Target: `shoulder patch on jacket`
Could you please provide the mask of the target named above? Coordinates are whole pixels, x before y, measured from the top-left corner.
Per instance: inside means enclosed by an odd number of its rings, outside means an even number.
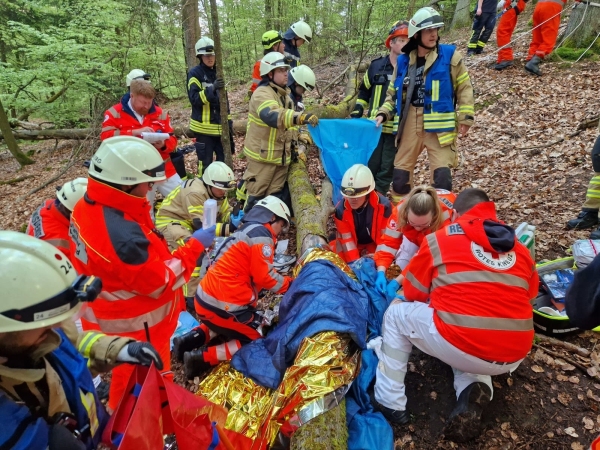
[[[43,220],[39,211],[45,206],[43,205],[37,209],[33,214],[30,220],[30,223],[33,229],[34,237],[40,239],[46,235],[43,228]]]
[[[122,262],[133,265],[139,265],[145,263],[149,256],[148,249],[150,242],[145,235],[138,223],[125,219],[123,212],[109,207],[103,206],[103,212],[107,231],[113,247],[117,255]]]
[[[448,236],[455,235],[463,235],[465,234],[460,225],[458,224],[452,224],[446,227]]]

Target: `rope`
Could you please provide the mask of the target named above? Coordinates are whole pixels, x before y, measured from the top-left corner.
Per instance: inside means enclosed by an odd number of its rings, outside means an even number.
[[[583,14],[581,19],[579,23],[568,35],[564,37],[560,44],[556,47],[556,49],[560,48],[567,38],[571,36],[579,27],[583,22],[585,18],[589,4],[590,3],[586,3],[586,6]],[[573,5],[573,10],[576,6],[577,5]]]
[[[580,56],[575,62],[576,63],[580,61],[585,54],[594,44],[598,38],[599,36],[600,38],[600,32],[599,32],[596,37],[593,41]]]

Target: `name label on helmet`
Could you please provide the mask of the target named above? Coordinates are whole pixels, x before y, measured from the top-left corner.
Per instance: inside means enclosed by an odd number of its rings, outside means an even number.
[[[66,304],[59,307],[50,310],[34,313],[34,322],[45,320],[52,318],[69,311],[71,307],[70,304]]]
[[[95,163],[100,164],[102,163],[102,159],[96,155],[95,154],[92,158]]]

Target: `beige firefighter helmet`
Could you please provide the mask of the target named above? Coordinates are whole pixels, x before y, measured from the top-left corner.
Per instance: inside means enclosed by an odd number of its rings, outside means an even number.
[[[195,46],[196,56],[203,55],[215,55],[214,48],[214,41],[207,37],[202,37],[196,42]]]
[[[312,39],[312,30],[310,26],[304,21],[301,20],[291,25],[291,29],[298,38],[302,38],[309,44]]]
[[[0,305],[0,333],[30,330],[51,326],[68,319],[80,310],[80,301],[89,301],[95,299],[101,289],[100,280],[94,277],[79,276],[65,255],[55,247],[47,242],[15,231],[0,231],[0,288],[2,292],[2,301]]]
[[[144,71],[140,69],[134,69],[128,73],[126,77],[126,87],[130,87],[132,81],[138,79],[142,79],[148,81],[150,80],[151,76]]]
[[[356,198],[364,196],[368,194],[374,190],[375,186],[374,178],[369,168],[362,164],[355,164],[346,171],[342,179],[341,190],[342,195],[347,198]]]
[[[137,137],[129,136],[114,136],[103,141],[91,160],[88,173],[96,179],[121,185],[134,185],[146,182],[157,182],[166,180],[164,162],[158,150],[151,144]]]
[[[287,205],[280,199],[274,196],[270,195],[260,200],[254,206],[260,206],[270,211],[279,218],[284,219],[289,226],[291,218],[291,214],[289,209]]]
[[[260,60],[260,73],[261,77],[266,75],[273,70],[277,68],[283,67],[290,68],[290,65],[285,62],[285,58],[283,54],[278,52],[271,52],[266,55]]]
[[[303,87],[308,91],[312,91],[316,84],[316,78],[314,73],[308,66],[304,65],[300,65],[290,70],[290,74],[293,78],[295,82],[299,85]]]
[[[212,186],[216,188],[228,191],[236,187],[235,177],[232,169],[223,162],[215,161],[208,166],[201,177],[205,184]]]
[[[435,28],[440,28],[444,26],[443,18],[433,7],[422,7],[413,16],[409,22],[408,38],[411,38],[418,32],[424,29]]]
[[[73,211],[75,205],[84,195],[87,189],[88,179],[80,177],[63,184],[57,191],[56,195],[61,204],[66,207],[69,211]]]

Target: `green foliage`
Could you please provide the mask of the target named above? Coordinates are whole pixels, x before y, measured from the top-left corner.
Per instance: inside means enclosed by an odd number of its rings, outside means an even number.
[[[563,60],[570,61],[576,61],[583,55],[582,59],[587,59],[591,58],[599,51],[593,47],[586,51],[586,48],[577,48],[561,47],[556,49],[554,53]]]

